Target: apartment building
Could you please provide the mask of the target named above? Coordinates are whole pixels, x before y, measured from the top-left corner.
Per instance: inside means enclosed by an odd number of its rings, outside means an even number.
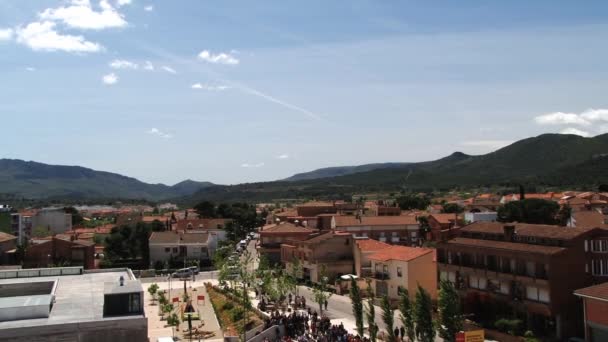
[[[67,231],[72,230],[72,215],[66,212],[61,208],[48,208],[35,211],[26,211],[11,214],[11,227],[14,235],[18,237],[18,243],[20,244],[31,238],[34,229],[39,228],[46,230],[49,236],[55,234],[59,234]]]
[[[391,246],[389,244],[368,238],[358,238],[354,240],[353,249],[353,254],[355,266],[355,274],[359,277],[372,277],[373,275],[372,261],[369,257],[377,252],[387,248]]]
[[[413,300],[419,285],[427,291],[433,300],[437,300],[437,266],[435,260],[435,254],[433,249],[415,247],[399,246],[389,246],[369,256],[371,261],[372,275],[372,286],[375,292],[376,296],[387,296],[392,303],[397,303],[402,290],[407,289],[410,296]]]
[[[454,283],[460,292],[466,311],[474,314],[476,319],[481,321],[510,316],[514,313],[539,335],[560,338],[575,336],[582,331],[582,320],[580,316],[579,303],[572,294],[574,290],[590,285],[594,280],[593,269],[597,264],[592,260],[599,260],[592,251],[593,245],[604,246],[593,241],[603,239],[607,232],[599,228],[574,228],[544,225],[520,224],[506,224],[495,222],[476,222],[460,229],[460,236],[437,245],[439,276]],[[604,272],[601,265],[597,272]],[[494,312],[482,311],[488,309]]]
[[[594,342],[608,341],[608,283],[603,283],[603,284],[592,286],[577,290],[573,293],[583,301],[583,311],[585,335],[585,341]]]
[[[432,214],[428,216],[427,220],[431,230],[429,236],[426,238],[435,241],[441,241],[456,237],[459,233],[458,218],[458,214],[448,213],[442,213],[438,214]]]
[[[369,238],[390,244],[414,246],[419,245],[419,234],[420,226],[415,216],[405,216],[331,216],[331,219],[322,222],[329,222],[329,227],[325,226],[320,228],[327,229],[351,233],[356,238]]]
[[[323,233],[317,233],[305,240],[288,242],[281,245],[281,261],[288,269],[296,258],[303,267],[303,278],[314,283],[318,282],[322,273],[322,269],[325,268],[325,276],[329,278],[330,283],[333,283],[339,276],[354,273],[353,245],[354,241],[350,233],[334,231],[330,231]]]
[[[155,263],[163,263],[172,260],[195,260],[203,263],[211,260],[217,246],[217,239],[212,233],[202,232],[192,232],[166,231],[164,232],[153,232],[149,239],[150,262]]]
[[[87,269],[91,269],[95,268],[95,244],[93,241],[72,239],[69,238],[65,239],[55,236],[47,240],[43,240],[39,243],[28,246],[24,255],[23,266],[29,268],[52,267],[52,265],[58,265],[81,266]]]
[[[260,256],[264,256],[273,264],[281,262],[281,244],[293,241],[305,240],[318,230],[286,222],[281,222],[277,224],[266,226],[259,232],[259,240],[256,247]]]

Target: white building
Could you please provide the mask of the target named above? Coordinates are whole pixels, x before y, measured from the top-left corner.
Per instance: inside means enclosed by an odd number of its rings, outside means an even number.
[[[497,212],[469,212],[465,213],[465,222],[469,223],[480,222],[495,222],[497,219]]]
[[[171,259],[183,260],[181,259],[204,261],[211,260],[217,246],[218,237],[212,233],[206,232],[196,232],[167,231],[165,232],[153,232],[149,239],[150,262],[153,263],[169,261]]]

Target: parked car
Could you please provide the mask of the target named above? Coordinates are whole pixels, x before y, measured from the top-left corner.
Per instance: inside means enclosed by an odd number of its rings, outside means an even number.
[[[197,266],[192,266],[188,268],[192,271],[193,274],[198,275],[200,271],[199,267]]]
[[[173,277],[182,279],[192,277],[193,271],[189,268],[185,268],[183,269],[177,270],[177,271],[173,273]]]

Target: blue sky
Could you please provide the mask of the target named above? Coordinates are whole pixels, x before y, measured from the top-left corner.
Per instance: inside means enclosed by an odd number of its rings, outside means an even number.
[[[608,62],[608,4],[604,1],[422,1],[288,1],[112,0],[36,1],[0,0],[0,144],[3,157],[82,166],[125,174],[149,182],[175,183],[188,178],[226,184],[278,179],[320,167],[392,161],[419,161],[440,158],[457,150],[474,154],[485,153],[519,139],[548,132],[569,132],[587,136],[608,132]]]

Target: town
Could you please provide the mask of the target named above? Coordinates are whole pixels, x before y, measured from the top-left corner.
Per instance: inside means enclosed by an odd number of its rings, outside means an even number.
[[[350,201],[321,201],[215,204],[205,200],[190,208],[178,208],[175,204],[109,206],[105,205],[14,209],[4,204],[1,209],[0,287],[3,293],[0,335],[7,341],[41,338],[136,340],[187,339],[265,341],[306,336],[320,340],[381,340],[456,341],[460,333],[492,340],[505,341],[562,340],[573,337],[602,336],[604,314],[608,304],[608,193],[571,191],[539,193],[529,193],[521,192],[503,194],[481,193],[468,197],[453,193],[437,197],[410,193],[382,200],[378,194],[356,196]]]

